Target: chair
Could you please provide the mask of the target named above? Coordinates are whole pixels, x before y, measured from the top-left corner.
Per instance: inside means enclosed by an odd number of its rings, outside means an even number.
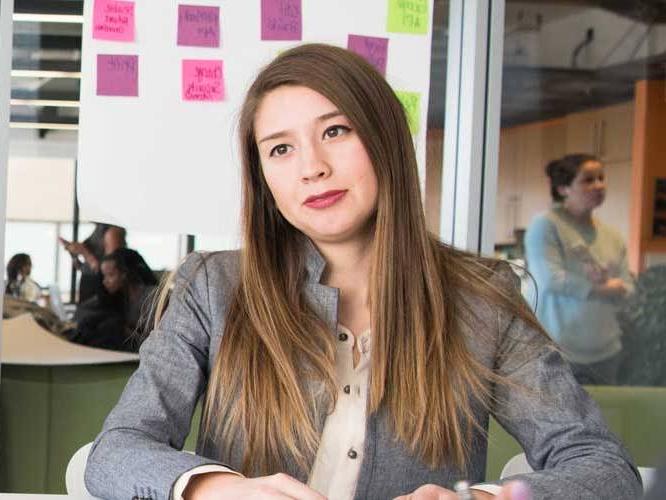
[[[533,470],[527,461],[525,453],[520,453],[520,454],[513,456],[505,465],[500,475],[500,480],[514,475],[533,472]],[[653,483],[655,478],[655,469],[646,467],[638,467],[639,472],[643,483],[643,487],[644,491],[647,491]]]
[[[95,500],[97,497],[92,496],[85,486],[84,475],[87,459],[93,444],[91,441],[78,449],[71,458],[67,466],[65,479],[66,485],[66,490],[68,495],[79,500]]]

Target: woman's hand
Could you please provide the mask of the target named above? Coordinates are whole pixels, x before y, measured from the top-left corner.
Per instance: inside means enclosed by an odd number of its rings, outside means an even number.
[[[238,499],[313,500],[327,500],[323,496],[287,474],[280,473],[256,478],[247,478],[230,473],[220,472],[215,472],[197,475],[191,478],[183,495],[184,500],[223,500],[227,499],[234,500]]]
[[[622,279],[618,278],[611,278],[601,285],[597,285],[593,288],[594,294],[603,298],[622,298],[627,294],[628,290],[626,285]]]
[[[488,499],[503,500],[530,500],[531,496],[529,489],[525,483],[520,481],[514,481],[508,483],[503,486],[501,492],[497,495],[478,490],[472,490],[473,500],[484,500]],[[455,492],[436,485],[429,484],[420,487],[411,494],[398,497],[393,500],[456,500],[459,498]]]
[[[78,263],[78,256],[82,256],[83,258],[94,271],[99,271],[99,261],[89,249],[81,242],[71,242],[60,237],[58,239],[65,249],[72,257]]]

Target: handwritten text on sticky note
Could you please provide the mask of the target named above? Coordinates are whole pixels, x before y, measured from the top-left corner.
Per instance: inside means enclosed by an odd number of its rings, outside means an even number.
[[[182,98],[186,101],[220,101],[224,99],[225,95],[223,72],[223,60],[183,60],[182,65]]]
[[[219,7],[215,6],[179,5],[178,10],[178,32],[177,43],[181,46],[220,47],[220,21],[219,17],[220,11]]]
[[[428,30],[429,10],[429,0],[388,0],[387,32],[418,34],[426,34]]]
[[[104,96],[124,96],[133,97],[138,96],[138,56],[134,55],[117,55],[97,54],[97,95]]]
[[[395,93],[402,104],[406,114],[410,130],[412,134],[418,134],[420,129],[420,101],[421,96],[419,92],[397,91]]]
[[[134,41],[135,35],[135,31],[134,2],[130,1],[116,0],[95,0],[94,4],[93,21],[93,39],[130,42]]]
[[[302,17],[301,0],[261,0],[261,40],[302,40]]]
[[[388,44],[389,40],[386,38],[370,37],[350,34],[348,37],[348,49],[362,56],[378,70],[385,77],[386,71]]]

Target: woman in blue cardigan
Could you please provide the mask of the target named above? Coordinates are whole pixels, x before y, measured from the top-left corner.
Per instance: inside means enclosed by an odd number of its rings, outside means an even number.
[[[606,195],[605,170],[602,163],[594,156],[583,154],[572,154],[551,162],[545,168],[550,181],[553,207],[547,212],[536,217],[531,223],[525,235],[525,245],[528,267],[535,279],[538,293],[537,316],[544,327],[561,347],[576,377],[581,384],[616,384],[621,352],[621,331],[616,316],[616,310],[633,287],[632,278],[628,269],[625,244],[617,232],[593,216],[593,211],[602,204]]]

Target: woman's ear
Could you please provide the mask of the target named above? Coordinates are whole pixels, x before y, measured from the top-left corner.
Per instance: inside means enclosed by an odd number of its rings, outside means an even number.
[[[558,186],[557,189],[558,194],[564,199],[566,199],[568,196],[569,186]]]

